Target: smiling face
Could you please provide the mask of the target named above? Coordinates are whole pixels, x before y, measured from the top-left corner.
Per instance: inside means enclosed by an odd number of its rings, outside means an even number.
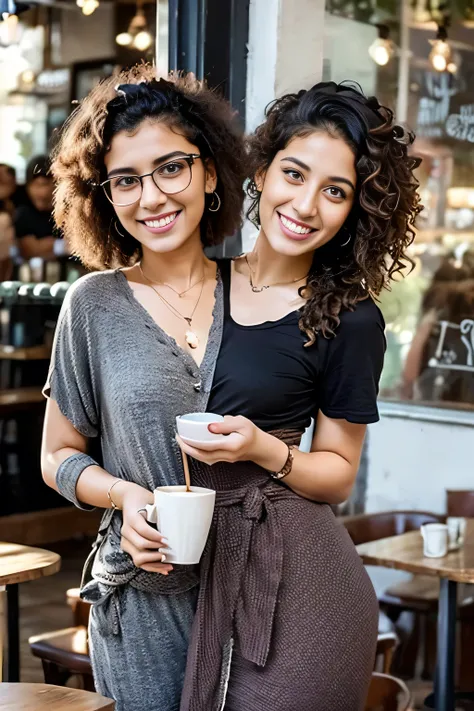
[[[112,197],[114,202],[129,202],[134,180],[132,176],[142,176],[157,170],[155,180],[150,174],[142,179],[143,191],[138,190],[138,199],[129,206],[112,205],[120,223],[143,247],[155,252],[169,252],[178,249],[191,238],[200,240],[199,226],[205,207],[205,193],[212,193],[216,184],[216,173],[210,161],[206,166],[201,158],[195,158],[191,167],[191,178],[189,185],[176,194],[167,195],[157,184],[169,192],[173,191],[181,173],[190,169],[182,157],[199,153],[199,149],[180,133],[161,122],[144,121],[134,132],[121,131],[114,136],[104,161],[107,171],[107,179],[113,179]],[[176,187],[180,188],[187,184],[186,180]]]
[[[261,193],[259,205],[259,212],[261,228],[272,248],[278,253],[294,256],[314,251],[332,239],[344,225],[354,203],[357,178],[354,153],[342,138],[332,136],[321,129],[304,136],[292,139],[285,148],[277,153],[264,176],[257,177],[256,184]]]

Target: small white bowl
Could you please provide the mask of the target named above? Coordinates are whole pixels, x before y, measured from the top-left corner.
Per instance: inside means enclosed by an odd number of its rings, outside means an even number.
[[[196,444],[217,441],[224,439],[225,435],[221,434],[216,434],[209,431],[208,427],[210,424],[224,421],[224,417],[211,413],[190,413],[176,417],[176,425],[178,434],[182,439],[190,444]]]

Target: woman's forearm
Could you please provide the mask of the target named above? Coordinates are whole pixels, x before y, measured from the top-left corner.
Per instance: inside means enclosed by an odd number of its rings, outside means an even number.
[[[346,500],[350,494],[358,468],[338,454],[333,452],[321,451],[306,453],[292,448],[293,458],[292,472],[284,478],[285,484],[302,497],[317,501],[321,501],[336,505]],[[282,470],[288,455],[288,447],[285,443],[264,431],[258,432],[253,461],[271,472],[276,472]]]
[[[111,503],[107,494],[111,485],[117,482],[110,494],[117,508],[123,508],[123,497],[131,488],[142,489],[139,485],[116,478],[98,465],[92,465],[85,468],[77,480],[76,490],[77,498],[85,504],[100,508],[111,508]],[[57,490],[56,477],[59,467],[71,456],[77,454],[84,454],[80,450],[69,447],[65,447],[47,455],[42,458],[42,466],[43,478],[48,485]],[[150,492],[151,502],[153,497]]]

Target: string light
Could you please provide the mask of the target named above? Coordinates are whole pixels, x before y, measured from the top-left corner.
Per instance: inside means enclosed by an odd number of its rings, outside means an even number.
[[[395,52],[395,46],[389,35],[389,28],[385,25],[377,25],[378,32],[378,36],[370,46],[368,50],[370,56],[375,63],[380,66],[386,66]]]
[[[143,0],[137,0],[136,13],[132,19],[126,32],[122,32],[116,36],[116,43],[122,46],[128,46],[142,52],[147,50],[153,42],[153,38],[147,27],[147,22],[143,10]]]
[[[440,72],[448,71],[451,73],[455,73],[458,67],[453,59],[451,46],[448,41],[446,26],[439,26],[435,40],[429,40],[432,47],[429,57],[430,62],[435,71]]]
[[[82,12],[86,17],[92,15],[99,6],[99,0],[76,0],[76,3],[79,8],[81,8]]]

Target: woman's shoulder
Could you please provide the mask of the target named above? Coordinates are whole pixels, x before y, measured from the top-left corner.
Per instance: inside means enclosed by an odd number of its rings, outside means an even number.
[[[118,291],[119,284],[118,282],[119,276],[117,270],[107,270],[105,271],[92,272],[81,277],[71,285],[67,292],[65,301],[71,308],[92,309],[109,305],[111,297]]]
[[[352,310],[345,309],[340,312],[340,322],[339,329],[346,331],[357,330],[369,330],[374,327],[378,327],[385,330],[385,322],[380,308],[370,296],[358,302]]]

